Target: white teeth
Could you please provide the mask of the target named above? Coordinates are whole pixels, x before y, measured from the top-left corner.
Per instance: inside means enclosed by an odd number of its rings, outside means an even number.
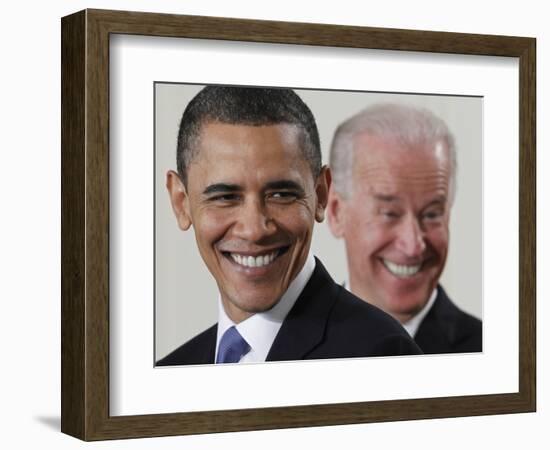
[[[388,260],[384,259],[383,262],[386,268],[393,274],[399,277],[409,277],[414,275],[421,269],[421,264],[415,265],[400,265],[392,262]]]
[[[234,253],[230,253],[232,259],[240,265],[247,267],[260,267],[265,266],[271,263],[278,255],[278,251],[275,251],[269,254],[257,256],[257,257],[241,255]]]

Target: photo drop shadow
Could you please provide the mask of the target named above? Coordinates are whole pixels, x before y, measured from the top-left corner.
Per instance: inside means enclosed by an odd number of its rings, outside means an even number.
[[[35,420],[45,426],[55,431],[60,431],[61,429],[61,420],[60,416],[36,416]]]

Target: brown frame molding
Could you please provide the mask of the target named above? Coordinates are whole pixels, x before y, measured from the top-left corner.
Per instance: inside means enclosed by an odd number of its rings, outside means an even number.
[[[84,10],[62,19],[62,304],[62,431],[84,440],[95,440],[330,425],[525,412],[535,411],[536,405],[536,149],[536,40],[532,38],[281,22],[99,10]],[[520,119],[519,157],[520,161],[519,216],[520,220],[519,297],[519,393],[269,408],[130,416],[109,417],[109,85],[109,35],[113,33],[273,43],[515,57],[519,58],[520,98],[518,108]]]

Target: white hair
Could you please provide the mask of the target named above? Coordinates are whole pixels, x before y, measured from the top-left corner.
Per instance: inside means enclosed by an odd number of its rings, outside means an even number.
[[[357,136],[364,133],[373,136],[395,140],[404,147],[411,148],[421,145],[434,145],[441,142],[446,145],[451,166],[450,191],[450,198],[452,203],[456,186],[456,175],[457,167],[455,146],[453,137],[444,121],[426,109],[401,104],[385,103],[383,104],[376,104],[360,112],[344,122],[338,127],[333,138],[330,153],[330,163],[333,179],[333,184],[336,191],[346,199],[352,194],[353,185],[352,181],[353,175],[352,170],[354,162],[354,142]],[[355,151],[369,151],[365,147]]]

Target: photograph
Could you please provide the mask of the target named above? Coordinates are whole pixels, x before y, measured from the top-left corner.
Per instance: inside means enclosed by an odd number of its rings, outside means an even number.
[[[483,97],[462,96],[217,85],[199,85],[160,81],[155,84],[155,356],[156,366],[363,357],[482,352],[482,125]],[[235,335],[237,354],[223,361],[225,332]]]

